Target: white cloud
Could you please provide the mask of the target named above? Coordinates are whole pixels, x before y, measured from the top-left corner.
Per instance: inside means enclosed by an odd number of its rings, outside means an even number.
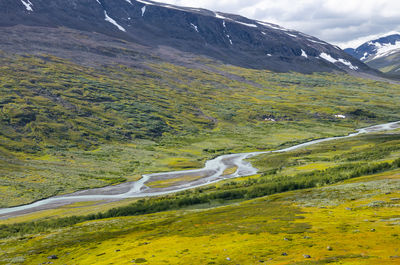
[[[380,35],[393,31],[400,31],[400,1],[396,0],[282,0],[278,1],[274,0],[249,0],[245,1],[239,0],[160,0],[160,2],[184,6],[199,7],[223,12],[239,14],[250,18],[257,19],[278,24],[287,28],[295,29],[343,47],[353,47],[376,36]]]

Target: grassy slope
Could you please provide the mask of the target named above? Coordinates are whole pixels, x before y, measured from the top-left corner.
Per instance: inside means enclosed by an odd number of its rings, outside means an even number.
[[[396,264],[399,260],[400,227],[399,223],[400,169],[349,180],[333,185],[277,194],[253,200],[243,201],[234,201],[229,205],[214,208],[217,203],[193,206],[185,209],[131,217],[112,218],[87,222],[64,228],[54,229],[42,233],[8,238],[0,240],[0,264],[11,262],[26,264],[34,264],[48,261],[47,256],[54,254],[59,255],[59,260],[53,260],[54,264],[132,264],[132,260],[141,261],[146,260],[148,264],[259,264],[263,263],[274,264],[388,264]],[[331,168],[350,163],[385,163],[398,158],[400,154],[400,130],[393,133],[363,136],[342,141],[332,141],[284,154],[267,155],[254,158],[253,162],[259,166],[264,175],[251,178],[243,178],[218,184],[220,188],[228,189],[252,180],[261,180],[265,177],[270,182],[283,177],[323,169]],[[40,218],[47,218],[103,210],[110,206],[101,205],[91,206],[81,204],[0,222],[5,223],[25,221]],[[277,167],[281,168],[273,178],[268,172]],[[303,254],[310,255],[311,259],[304,258]],[[277,159],[276,155],[285,155]],[[124,205],[127,201],[116,204]]]
[[[400,119],[398,104],[400,97],[400,86],[359,79],[345,75],[324,74],[304,75],[294,73],[282,74],[209,64],[201,68],[191,68],[168,64],[151,64],[141,68],[130,68],[123,66],[96,68],[83,67],[52,56],[30,57],[8,57],[3,54],[0,58],[0,207],[26,203],[48,196],[135,179],[142,173],[200,167],[206,159],[222,153],[272,149],[284,144],[288,145],[309,139],[348,133],[354,129],[368,124]],[[333,118],[334,114],[347,114],[350,119],[338,120]],[[264,121],[273,117],[277,122]]]
[[[389,56],[383,57],[371,61],[365,62],[371,67],[377,69],[385,73],[387,73],[394,76],[399,76],[400,63],[399,62],[400,54],[398,53],[394,53]]]

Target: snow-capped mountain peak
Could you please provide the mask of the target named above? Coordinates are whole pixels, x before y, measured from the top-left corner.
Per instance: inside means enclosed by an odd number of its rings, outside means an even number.
[[[400,33],[393,33],[395,34],[383,36],[374,40],[369,41],[363,44],[355,49],[346,49],[345,51],[352,55],[352,56],[365,62],[369,61],[390,55],[400,51]]]
[[[400,32],[391,32],[391,33],[370,41],[366,42],[357,48],[355,49],[345,49],[346,52],[365,63],[369,66],[376,69],[394,76],[400,76]]]

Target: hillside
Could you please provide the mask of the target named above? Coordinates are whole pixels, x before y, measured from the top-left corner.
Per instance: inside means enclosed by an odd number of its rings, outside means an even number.
[[[356,60],[335,46],[311,36],[294,30],[286,29],[274,24],[250,19],[236,15],[198,9],[179,7],[148,1],[104,0],[77,0],[71,1],[55,0],[49,5],[46,1],[32,0],[27,7],[24,1],[4,0],[0,3],[0,33],[9,37],[0,41],[0,49],[14,53],[48,53],[68,59],[74,59],[76,63],[103,64],[109,62],[127,64],[131,65],[143,60],[143,57],[157,57],[164,61],[176,60],[185,62],[186,57],[203,56],[237,66],[258,69],[266,69],[281,72],[293,71],[307,73],[326,71],[355,71],[375,73],[372,69]]]

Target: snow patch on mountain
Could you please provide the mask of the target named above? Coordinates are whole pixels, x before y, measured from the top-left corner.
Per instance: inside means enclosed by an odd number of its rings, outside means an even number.
[[[168,5],[162,5],[162,7],[169,8],[169,9],[173,9],[181,11],[187,12],[187,10],[174,6]]]
[[[238,21],[233,21],[235,22],[246,26],[251,27],[257,28],[258,26],[254,24],[251,24]]]
[[[302,54],[300,55],[306,58],[308,58],[308,56],[306,52],[302,49],[301,48]]]
[[[227,37],[231,45],[233,45],[233,41],[231,40],[231,36],[230,35],[226,33],[226,37]],[[223,31],[226,32],[227,32],[227,29],[225,20],[223,20],[222,24],[225,30]]]
[[[315,43],[325,45],[329,45],[326,43],[322,42],[310,39],[306,39],[309,41]]]
[[[199,33],[198,26],[194,25],[196,24],[190,23],[190,25],[194,28],[197,33]]]
[[[369,55],[368,52],[365,52],[363,55],[362,59],[361,57],[360,60],[362,61],[366,60]]]
[[[271,28],[276,30],[285,31],[291,31],[287,29],[277,25],[261,21],[257,21],[258,24]]]
[[[321,58],[327,61],[332,63],[336,63],[337,61],[337,60],[333,58],[333,57],[328,54],[324,53],[321,53],[320,56]]]
[[[226,35],[231,45],[233,45],[233,41],[231,39],[230,35],[228,34]]]
[[[351,64],[352,63],[344,59],[336,59],[334,58],[330,55],[325,53],[321,53],[319,57],[331,63],[338,63],[338,62],[343,64],[347,66],[352,70],[356,70],[360,69],[358,67]]]
[[[143,6],[141,9],[142,13],[142,17],[143,17],[146,11],[146,6]]]
[[[226,19],[230,19],[228,18],[227,18],[217,13],[214,13],[214,14],[216,17],[217,18],[225,20]]]
[[[339,62],[347,66],[352,70],[356,70],[360,69],[358,67],[351,64],[352,63],[344,59],[338,59],[338,63]]]
[[[124,0],[127,2],[132,5],[133,5],[131,1],[132,0]]]
[[[120,31],[126,32],[125,28],[124,28],[115,21],[115,20],[108,16],[107,12],[105,11],[104,10],[105,17],[105,21],[109,22],[110,23],[117,27]]]
[[[147,5],[158,6],[166,8],[173,9],[177,10],[184,11],[186,12],[187,10],[180,8],[179,7],[166,4],[158,4],[150,2],[143,0],[134,0],[136,1],[143,4]],[[125,1],[129,1],[131,0],[127,0]]]
[[[223,16],[218,13],[214,12],[215,17],[220,19],[224,20],[224,24],[225,22],[225,20],[231,21],[235,23],[241,24],[249,27],[257,28],[258,26],[254,24],[251,24],[239,21],[229,18]]]
[[[136,1],[146,5],[155,5],[153,3],[142,0],[136,0]]]
[[[376,42],[372,44],[376,47],[376,53],[374,57],[374,59],[376,59],[382,57],[387,56],[398,51],[400,48],[400,41],[396,41],[394,44],[388,43],[380,44],[382,43]]]
[[[25,7],[27,11],[31,11],[32,13],[33,9],[32,6],[34,5],[29,1],[31,0],[21,0],[22,3]]]

